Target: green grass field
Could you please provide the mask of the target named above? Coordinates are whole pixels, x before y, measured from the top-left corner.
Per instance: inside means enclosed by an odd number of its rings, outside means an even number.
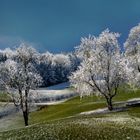
[[[47,140],[140,140],[140,107],[136,107],[130,108],[126,111],[106,114],[94,115],[85,115],[81,116],[77,115],[81,112],[88,111],[100,108],[106,107],[106,104],[104,98],[95,97],[94,95],[90,97],[84,97],[81,101],[79,97],[76,97],[58,105],[54,105],[45,107],[37,111],[30,114],[30,126],[26,128],[25,127],[3,132],[0,133],[0,139],[4,140],[7,139],[17,140],[20,139]],[[114,98],[114,102],[118,102],[140,97],[140,90],[132,93],[132,91],[123,91],[121,88],[118,95]]]

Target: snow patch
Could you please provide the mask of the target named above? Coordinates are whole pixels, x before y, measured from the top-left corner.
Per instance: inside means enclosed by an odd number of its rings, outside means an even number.
[[[108,110],[108,108],[103,108],[90,111],[80,113],[80,115],[84,115],[97,114],[102,114],[109,113],[122,111],[127,109],[123,107],[118,107],[120,108],[115,108],[111,111]]]

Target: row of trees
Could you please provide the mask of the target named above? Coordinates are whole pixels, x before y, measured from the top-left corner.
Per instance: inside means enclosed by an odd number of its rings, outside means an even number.
[[[72,53],[66,54],[52,54],[48,52],[45,53],[40,55],[39,61],[40,63],[35,65],[43,79],[43,86],[47,86],[49,85],[56,84],[68,81],[68,77],[71,73],[72,72],[76,70],[78,65],[79,65],[80,61],[76,54]]]
[[[80,60],[75,53],[71,53],[63,54],[65,53],[57,54],[53,54],[49,52],[41,53],[37,52],[34,48],[34,57],[31,62],[37,70],[38,72],[41,76],[43,80],[41,87],[42,86],[47,86],[56,84],[68,81],[68,77],[72,71],[75,71],[80,62]],[[9,48],[4,49],[6,50],[0,50],[0,62],[5,62],[8,60],[16,60],[17,54],[17,53],[16,49],[12,50]],[[24,46],[31,48],[33,47],[28,44],[22,43],[21,43],[19,47],[16,48],[20,48]]]
[[[80,94],[81,96],[90,95],[94,93],[98,96],[103,96],[106,100],[108,107],[109,110],[113,110],[112,99],[118,92],[118,88],[123,84],[123,85],[128,84],[132,87],[139,87],[140,85],[140,25],[137,26],[132,28],[130,31],[128,38],[124,44],[125,51],[121,53],[121,49],[120,46],[118,42],[118,37],[121,36],[117,33],[110,32],[108,29],[104,31],[97,37],[93,36],[89,36],[88,38],[83,38],[81,39],[81,43],[76,49],[78,56],[82,58],[82,61],[77,71],[73,73],[70,77],[70,80],[72,84]]]

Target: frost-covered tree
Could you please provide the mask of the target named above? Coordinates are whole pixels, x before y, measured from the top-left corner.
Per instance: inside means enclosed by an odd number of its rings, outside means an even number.
[[[5,48],[4,50],[0,50],[0,62],[4,62],[8,59],[14,58],[15,54],[15,51],[14,51],[9,48]]]
[[[125,43],[124,42],[125,54],[127,61],[127,70],[129,81],[130,84],[137,87],[140,87],[140,24],[139,24],[131,29],[127,39]]]
[[[110,33],[108,29],[104,31],[97,38],[95,37],[85,38],[83,39],[81,44],[78,49],[80,55],[83,54],[83,60],[77,71],[73,73],[70,77],[70,80],[72,84],[80,94],[81,96],[88,95],[95,93],[96,95],[100,95],[104,97],[106,100],[108,107],[109,110],[113,110],[112,99],[117,93],[119,87],[125,79],[125,74],[124,67],[125,63],[124,63],[123,59],[121,59],[120,49],[117,38],[119,37],[119,33],[112,33],[111,31]]]
[[[59,83],[59,81],[62,82],[64,82],[68,80],[67,78],[69,74],[71,66],[70,60],[68,56],[63,54],[56,54],[53,56],[52,65],[52,70],[56,71],[55,72],[54,78],[53,80],[57,82],[55,83]]]
[[[80,45],[76,47],[76,53],[78,57],[82,59],[86,59],[90,57],[92,54],[91,55],[92,49],[96,48],[95,47],[95,44],[96,40],[95,36],[93,36],[89,35],[88,39],[87,37],[81,38],[81,44]]]
[[[43,82],[42,86],[47,86],[51,85],[51,82],[50,82],[53,76],[53,74],[51,74],[52,68],[52,62],[53,54],[48,52],[41,54],[40,55],[39,60],[39,64],[36,65],[37,68],[43,80]]]
[[[7,60],[7,56],[4,54],[2,53],[4,52],[0,52],[0,63],[3,62],[5,62]]]
[[[12,59],[14,58],[16,54],[15,50],[13,50],[9,48],[5,48],[4,50],[0,50],[0,54],[2,54],[5,59],[3,60]]]
[[[77,70],[77,68],[80,64],[81,60],[80,59],[76,53],[68,53],[68,55],[70,62],[70,69],[69,74],[71,74],[71,72],[75,72],[73,71]]]
[[[39,58],[38,56],[39,63],[35,63],[35,66],[39,72],[39,73],[43,79],[43,83],[42,86],[48,86],[64,82],[68,81],[68,77],[70,74],[72,72],[76,70],[78,65],[79,65],[79,59],[76,55],[72,53],[66,54],[60,53],[62,54],[53,54],[49,52],[44,52],[46,53],[38,54]]]
[[[28,125],[29,107],[30,98],[29,98],[31,91],[32,88],[33,90],[41,84],[42,80],[42,79],[35,68],[32,63],[37,56],[36,56],[37,54],[35,50],[31,46],[22,43],[16,50],[16,60],[14,60],[8,59],[6,62],[1,64],[0,69],[0,75],[1,83],[5,88],[9,94],[12,98],[14,103],[16,106],[20,106],[23,113],[23,114],[25,125],[26,126]]]
[[[43,82],[41,86],[48,86],[60,83],[67,81],[68,81],[68,76],[69,76],[71,72],[76,70],[78,65],[79,65],[79,59],[76,55],[72,53],[66,54],[60,53],[62,54],[53,54],[47,51],[48,52],[43,53],[39,53],[36,51],[31,63],[34,65],[34,66],[38,71],[42,78]],[[17,57],[15,49],[13,49],[7,48],[3,50],[0,50],[0,62],[4,62],[8,59],[15,60],[17,60]]]

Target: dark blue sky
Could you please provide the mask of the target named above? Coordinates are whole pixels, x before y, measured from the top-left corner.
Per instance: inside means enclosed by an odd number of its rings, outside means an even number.
[[[108,28],[112,31],[121,33],[121,37],[120,40],[121,44],[124,42],[127,36],[130,29],[131,28],[136,25],[140,22],[140,0],[0,0],[0,48],[8,47],[12,47],[19,42],[24,40],[33,44],[40,51],[45,51],[47,50],[53,52],[62,52],[69,51],[73,50],[74,46],[78,45],[80,42],[80,38],[86,36],[90,34],[97,35],[104,29]]]

